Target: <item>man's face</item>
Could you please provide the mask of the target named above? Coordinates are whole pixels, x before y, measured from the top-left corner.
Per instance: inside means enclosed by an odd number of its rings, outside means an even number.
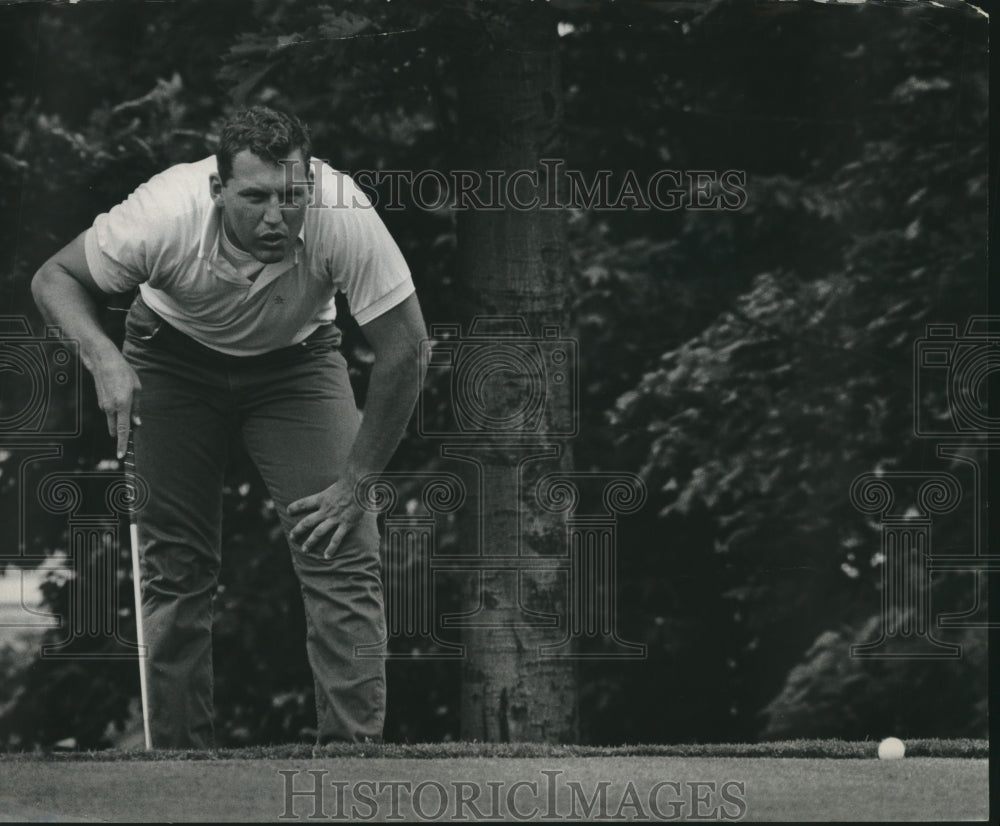
[[[220,208],[227,233],[231,241],[263,263],[280,262],[294,244],[302,227],[311,197],[312,170],[298,149],[279,164],[269,163],[245,148],[233,157],[232,176],[223,184],[217,173],[211,176],[210,184],[213,201]]]

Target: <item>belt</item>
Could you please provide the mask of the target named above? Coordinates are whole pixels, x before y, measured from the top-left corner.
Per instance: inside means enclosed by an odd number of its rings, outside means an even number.
[[[163,325],[151,343],[155,346],[161,346],[178,354],[188,355],[217,365],[236,366],[249,366],[281,363],[300,358],[304,352],[323,352],[336,349],[339,345],[341,337],[339,329],[332,323],[321,326],[300,343],[253,355],[234,355],[221,352],[201,343],[163,320]]]
[[[144,303],[137,299],[139,306],[133,308],[145,316],[140,325],[150,331],[149,335],[131,336],[132,344],[141,347],[165,350],[177,355],[220,366],[232,367],[276,364],[299,359],[305,353],[329,352],[338,348],[341,340],[340,330],[332,323],[323,324],[300,343],[253,355],[234,355],[221,352],[205,345],[173,326]]]

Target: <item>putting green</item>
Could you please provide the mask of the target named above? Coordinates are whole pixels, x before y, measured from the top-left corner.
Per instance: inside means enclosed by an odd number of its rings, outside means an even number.
[[[914,757],[901,760],[719,757],[587,757],[403,759],[343,757],[289,759],[115,760],[46,761],[6,757],[0,764],[0,821],[138,821],[419,820],[641,820],[854,821],[986,820],[988,815],[988,760],[982,759]]]

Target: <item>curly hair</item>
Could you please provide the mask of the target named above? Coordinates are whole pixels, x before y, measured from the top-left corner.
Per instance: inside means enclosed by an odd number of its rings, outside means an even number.
[[[216,153],[219,176],[224,184],[232,175],[234,157],[241,151],[247,149],[262,159],[276,164],[286,158],[297,149],[301,150],[303,158],[309,162],[311,146],[308,128],[295,116],[261,105],[241,109],[232,114],[223,125],[218,149]]]

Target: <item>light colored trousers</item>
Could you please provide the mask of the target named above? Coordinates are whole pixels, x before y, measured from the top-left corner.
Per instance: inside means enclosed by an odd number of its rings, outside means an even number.
[[[260,356],[232,357],[207,348],[168,325],[137,297],[127,319],[123,354],[137,372],[142,386],[140,404],[142,424],[134,434],[136,471],[149,486],[149,500],[138,517],[151,733],[155,748],[204,748],[214,744],[212,635],[213,601],[220,571],[223,480],[232,433],[240,434],[274,501],[287,537],[294,522],[287,515],[288,504],[334,483],[357,434],[359,420],[344,358],[338,351],[339,333],[333,325],[321,329],[304,343]],[[320,550],[306,554],[289,538],[293,564],[301,586],[307,627],[306,647],[315,682],[319,743],[381,741],[385,709],[385,664],[377,654],[386,637],[377,528],[374,515],[366,514],[328,562]],[[356,656],[357,646],[368,646],[365,657]]]

